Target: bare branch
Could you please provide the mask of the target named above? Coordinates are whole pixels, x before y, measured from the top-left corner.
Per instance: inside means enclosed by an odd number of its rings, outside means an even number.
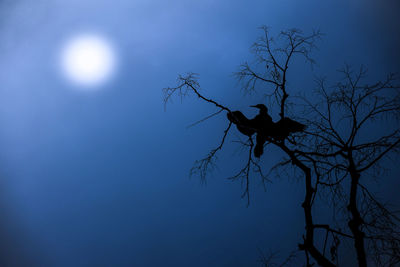
[[[212,149],[206,157],[200,160],[195,161],[195,162],[190,172],[190,176],[194,175],[195,174],[199,174],[202,181],[205,182],[206,180],[207,173],[215,166],[216,154],[219,150],[221,150],[225,142],[226,137],[231,127],[232,123],[231,121],[226,129],[225,129],[223,137],[219,145],[219,146],[214,149]]]

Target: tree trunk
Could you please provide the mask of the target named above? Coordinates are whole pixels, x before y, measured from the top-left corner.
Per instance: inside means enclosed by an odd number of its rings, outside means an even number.
[[[299,246],[300,249],[305,251],[310,254],[313,259],[321,266],[326,267],[335,267],[335,265],[328,260],[314,245],[314,226],[312,216],[311,204],[314,191],[312,186],[311,173],[311,169],[309,168],[299,160],[297,158],[292,151],[284,145],[280,145],[281,149],[285,151],[290,157],[292,161],[292,163],[302,170],[305,176],[305,186],[306,184],[305,192],[306,190],[304,202],[302,204],[305,216],[306,232],[305,239],[303,244]]]
[[[348,223],[348,225],[354,237],[354,245],[356,250],[358,263],[360,267],[365,267],[367,266],[365,249],[364,244],[364,240],[365,234],[361,231],[360,227],[363,223],[362,219],[357,206],[357,192],[360,175],[357,171],[352,157],[350,154],[349,162],[350,160],[349,173],[350,171],[351,181],[350,196],[348,208],[352,216]]]

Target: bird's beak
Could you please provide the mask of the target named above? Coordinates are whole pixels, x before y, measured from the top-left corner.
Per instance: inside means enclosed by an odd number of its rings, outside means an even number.
[[[257,106],[253,105],[249,106],[252,107],[257,108]]]

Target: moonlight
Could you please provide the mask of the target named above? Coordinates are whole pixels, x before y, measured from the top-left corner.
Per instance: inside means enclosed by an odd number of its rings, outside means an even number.
[[[87,87],[95,87],[101,85],[109,79],[113,73],[115,68],[115,54],[113,48],[107,40],[99,36],[90,34],[76,36],[67,41],[61,52],[61,66],[63,74],[71,81],[76,84]]]

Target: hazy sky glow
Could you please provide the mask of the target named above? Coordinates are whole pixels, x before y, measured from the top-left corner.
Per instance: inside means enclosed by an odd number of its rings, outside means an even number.
[[[66,77],[79,85],[95,87],[100,85],[108,80],[113,73],[115,66],[115,52],[107,40],[94,34],[82,34],[71,37],[62,48],[60,59],[61,70]]]
[[[193,98],[175,101],[164,110],[161,88],[175,85],[177,74],[193,71],[200,74],[200,82],[206,95],[212,97],[234,109],[240,109],[250,115],[256,112],[247,106],[263,101],[263,92],[245,97],[232,74],[242,62],[253,59],[248,49],[261,33],[257,28],[262,25],[270,26],[273,34],[285,29],[296,27],[308,32],[318,27],[325,35],[314,55],[318,65],[312,70],[300,59],[290,69],[288,80],[292,91],[312,94],[315,75],[326,75],[334,81],[338,76],[336,72],[345,62],[357,66],[364,63],[371,72],[371,78],[378,78],[390,71],[399,71],[400,54],[399,5],[395,0],[376,1],[372,0],[312,0],[308,1],[288,0],[265,1],[207,0],[201,1],[121,0],[0,1],[0,208],[0,265],[27,266],[258,266],[259,251],[281,251],[283,255],[296,248],[304,229],[302,208],[303,189],[296,180],[276,179],[263,190],[259,180],[253,180],[251,205],[247,209],[245,200],[241,199],[242,185],[225,179],[235,173],[245,156],[233,142],[237,136],[230,136],[228,148],[219,157],[219,169],[210,176],[207,186],[202,186],[197,178],[188,179],[189,170],[195,160],[202,157],[219,142],[226,123],[224,115],[188,129],[188,125],[214,112],[214,108]],[[109,42],[116,55],[115,71],[102,64],[101,72],[110,74],[93,79],[92,68],[86,69],[89,75],[79,79],[101,82],[94,87],[102,90],[73,90],[85,87],[80,83],[69,81],[60,70],[60,49],[73,37],[83,33],[93,33]],[[398,185],[382,189],[387,197],[398,201]],[[263,159],[266,168],[272,164],[276,151],[269,151]],[[114,61],[111,55],[105,52],[105,60]]]

